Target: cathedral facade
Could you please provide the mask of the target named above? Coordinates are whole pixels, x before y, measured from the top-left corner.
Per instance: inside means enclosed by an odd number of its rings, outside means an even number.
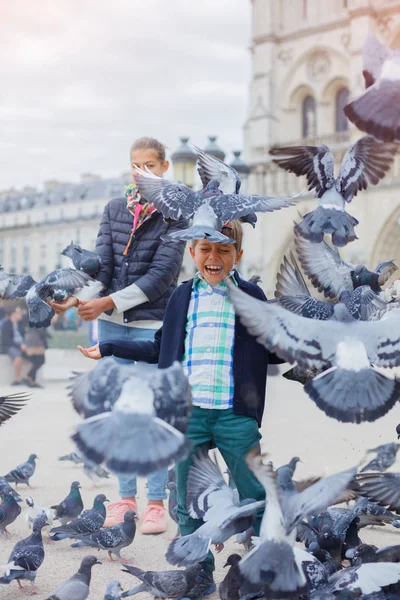
[[[364,88],[362,72],[362,47],[368,31],[374,33],[382,43],[394,47],[400,47],[400,0],[252,0],[252,40],[251,44],[252,74],[249,92],[248,115],[244,127],[245,157],[251,168],[247,189],[257,194],[272,195],[287,195],[306,189],[306,180],[276,168],[267,152],[272,145],[328,145],[334,154],[337,169],[345,152],[361,135],[346,119],[343,110],[349,99],[360,94]],[[348,212],[359,220],[356,230],[359,239],[340,250],[342,257],[354,263],[363,263],[370,267],[385,259],[396,258],[400,262],[400,229],[398,223],[400,212],[400,155],[396,155],[392,170],[380,184],[358,194],[348,206]],[[313,194],[306,194],[296,206],[276,213],[260,215],[257,229],[245,236],[244,270],[245,275],[260,274],[267,296],[273,295],[276,274],[283,256],[293,248],[293,222],[316,207],[316,200]]]

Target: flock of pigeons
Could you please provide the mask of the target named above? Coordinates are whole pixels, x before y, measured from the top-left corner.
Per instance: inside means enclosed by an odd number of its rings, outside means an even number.
[[[303,384],[307,394],[327,415],[344,422],[373,421],[387,413],[400,397],[400,382],[387,370],[400,365],[400,338],[399,301],[384,294],[382,287],[397,269],[393,260],[385,260],[372,272],[364,265],[345,263],[337,249],[356,239],[357,220],[346,211],[346,206],[358,192],[378,183],[391,168],[400,138],[400,109],[393,99],[397,94],[399,53],[385,48],[369,35],[364,50],[366,92],[344,109],[347,115],[366,135],[348,149],[335,178],[333,154],[327,146],[273,147],[270,152],[277,166],[305,178],[318,199],[318,206],[294,226],[295,253],[283,259],[273,300],[261,303],[228,283],[230,299],[243,323],[262,345],[294,365],[284,376]],[[400,473],[384,472],[394,462],[399,444],[389,443],[375,449],[376,457],[360,472],[355,468],[321,479],[298,483],[293,479],[297,458],[276,470],[257,453],[247,455],[248,465],[265,489],[266,502],[240,498],[232,479],[227,484],[217,464],[207,455],[198,453],[189,472],[187,502],[190,515],[205,522],[194,534],[173,539],[165,556],[170,564],[184,569],[149,573],[123,563],[125,570],[141,582],[123,593],[119,581],[110,581],[104,598],[114,600],[145,591],[162,598],[190,597],[201,570],[200,564],[214,543],[218,552],[229,538],[236,536],[247,552],[229,557],[227,564],[230,568],[218,591],[223,600],[262,598],[300,598],[321,599],[368,597],[378,600],[400,596],[400,545],[380,549],[362,543],[359,533],[365,525],[400,525]],[[192,445],[185,436],[191,405],[190,387],[179,362],[163,370],[144,364],[120,365],[111,358],[100,361],[92,372],[74,376],[69,389],[72,404],[83,420],[72,436],[78,451],[61,459],[82,462],[87,473],[106,478],[103,465],[118,475],[146,475],[186,458]],[[244,195],[240,191],[240,177],[235,170],[196,147],[203,190],[194,191],[180,183],[172,183],[140,169],[137,186],[140,196],[153,203],[166,220],[193,219],[189,228],[166,236],[175,240],[208,239],[213,242],[232,242],[220,232],[225,222],[238,219],[255,227],[258,212],[270,212],[295,205],[302,195],[286,198]],[[104,528],[106,496],[98,493],[91,508],[84,511],[79,482],[74,481],[65,500],[49,508],[37,506],[31,496],[26,498],[26,520],[33,533],[17,542],[4,567],[0,585],[27,580],[33,584],[45,557],[42,530],[50,527],[49,539],[54,543],[73,539],[72,547],[91,547],[122,560],[119,552],[134,542],[136,513],[128,510],[121,524]],[[92,295],[102,287],[96,279],[102,261],[99,256],[72,243],[63,252],[72,266],[54,271],[37,283],[29,276],[0,272],[0,298],[25,298],[31,327],[48,327],[54,314],[48,300],[60,301],[88,287]],[[37,456],[33,453],[28,460],[0,479],[0,532],[7,536],[8,528],[21,514],[21,497],[10,483],[28,485],[34,474]],[[100,562],[93,555],[85,556],[77,573],[60,585],[48,600],[85,600],[89,593],[92,567]],[[29,397],[16,394],[0,398],[0,424],[15,414]],[[172,476],[169,482],[171,516],[176,519],[176,486]],[[299,265],[314,287],[325,296],[325,302],[312,295]],[[259,514],[263,514],[259,537],[255,537],[253,527]],[[356,501],[352,508],[336,507],[345,502]],[[332,246],[323,239],[329,234]]]

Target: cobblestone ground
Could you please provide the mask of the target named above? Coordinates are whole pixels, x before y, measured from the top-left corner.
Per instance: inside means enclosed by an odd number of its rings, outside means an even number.
[[[366,449],[396,439],[395,427],[400,421],[400,409],[399,404],[385,417],[372,424],[354,425],[341,424],[325,416],[304,394],[300,385],[275,376],[268,381],[267,404],[263,427],[263,449],[277,466],[297,454],[302,460],[296,473],[297,478],[313,475],[327,474],[360,463],[364,458]],[[58,462],[58,456],[73,451],[73,445],[69,438],[79,418],[74,412],[67,397],[66,382],[47,383],[45,390],[35,391],[27,407],[0,429],[0,474],[4,474],[34,452],[38,455],[37,470],[32,480],[33,490],[20,486],[22,496],[32,495],[38,504],[48,506],[57,503],[65,496],[73,480],[80,479],[85,507],[90,506],[95,494],[103,491],[111,501],[117,500],[117,486],[114,478],[98,485],[96,490],[79,467]],[[68,540],[51,545],[45,544],[46,557],[36,579],[40,599],[46,599],[60,583],[76,571],[83,556],[92,552],[85,549],[71,549]],[[133,543],[123,554],[139,567],[156,570],[169,567],[163,558],[170,539],[175,534],[175,525],[170,521],[168,532],[159,536],[144,536],[139,533]],[[125,590],[136,584],[136,579],[121,571],[119,563],[109,563],[106,552],[99,552],[98,557],[104,564],[93,569],[90,600],[103,598],[107,580],[120,579]],[[22,514],[10,528],[11,537],[6,540],[0,538],[0,564],[5,564],[14,543],[29,534],[24,519],[25,503]],[[380,545],[400,543],[398,530],[388,527],[362,530],[362,540]],[[224,576],[223,566],[228,554],[242,550],[231,539],[216,560],[217,568],[215,577],[218,584]],[[0,587],[0,599],[15,600],[30,594],[30,584],[25,583],[27,589],[19,591],[15,583]],[[145,482],[140,480],[139,509],[145,505]],[[15,388],[2,388],[1,393],[15,391]],[[400,470],[400,466],[395,464],[391,470]]]

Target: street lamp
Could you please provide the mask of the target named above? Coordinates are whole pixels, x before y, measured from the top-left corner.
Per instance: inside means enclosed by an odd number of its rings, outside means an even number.
[[[251,170],[249,166],[241,157],[241,150],[234,150],[233,152],[234,158],[230,165],[233,168],[238,172],[242,181],[242,184],[245,189],[246,183]]]
[[[220,148],[216,142],[217,138],[217,136],[211,135],[213,136],[208,136],[208,140],[209,140],[205,148],[204,147],[204,151],[213,156],[221,160],[222,161],[224,161],[225,157],[225,152]]]
[[[197,157],[193,150],[188,146],[189,137],[180,137],[181,144],[176,151],[172,154],[171,158],[174,169],[174,177],[175,181],[180,181],[192,189],[195,182],[195,166],[197,159]]]

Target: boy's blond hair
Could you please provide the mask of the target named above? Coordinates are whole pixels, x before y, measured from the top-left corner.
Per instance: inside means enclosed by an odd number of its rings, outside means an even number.
[[[235,242],[235,246],[237,253],[241,251],[242,247],[243,234],[242,223],[238,220],[232,220],[232,221],[225,223],[221,230],[222,234],[234,240]],[[192,240],[192,247],[194,248],[196,244],[199,240]]]

